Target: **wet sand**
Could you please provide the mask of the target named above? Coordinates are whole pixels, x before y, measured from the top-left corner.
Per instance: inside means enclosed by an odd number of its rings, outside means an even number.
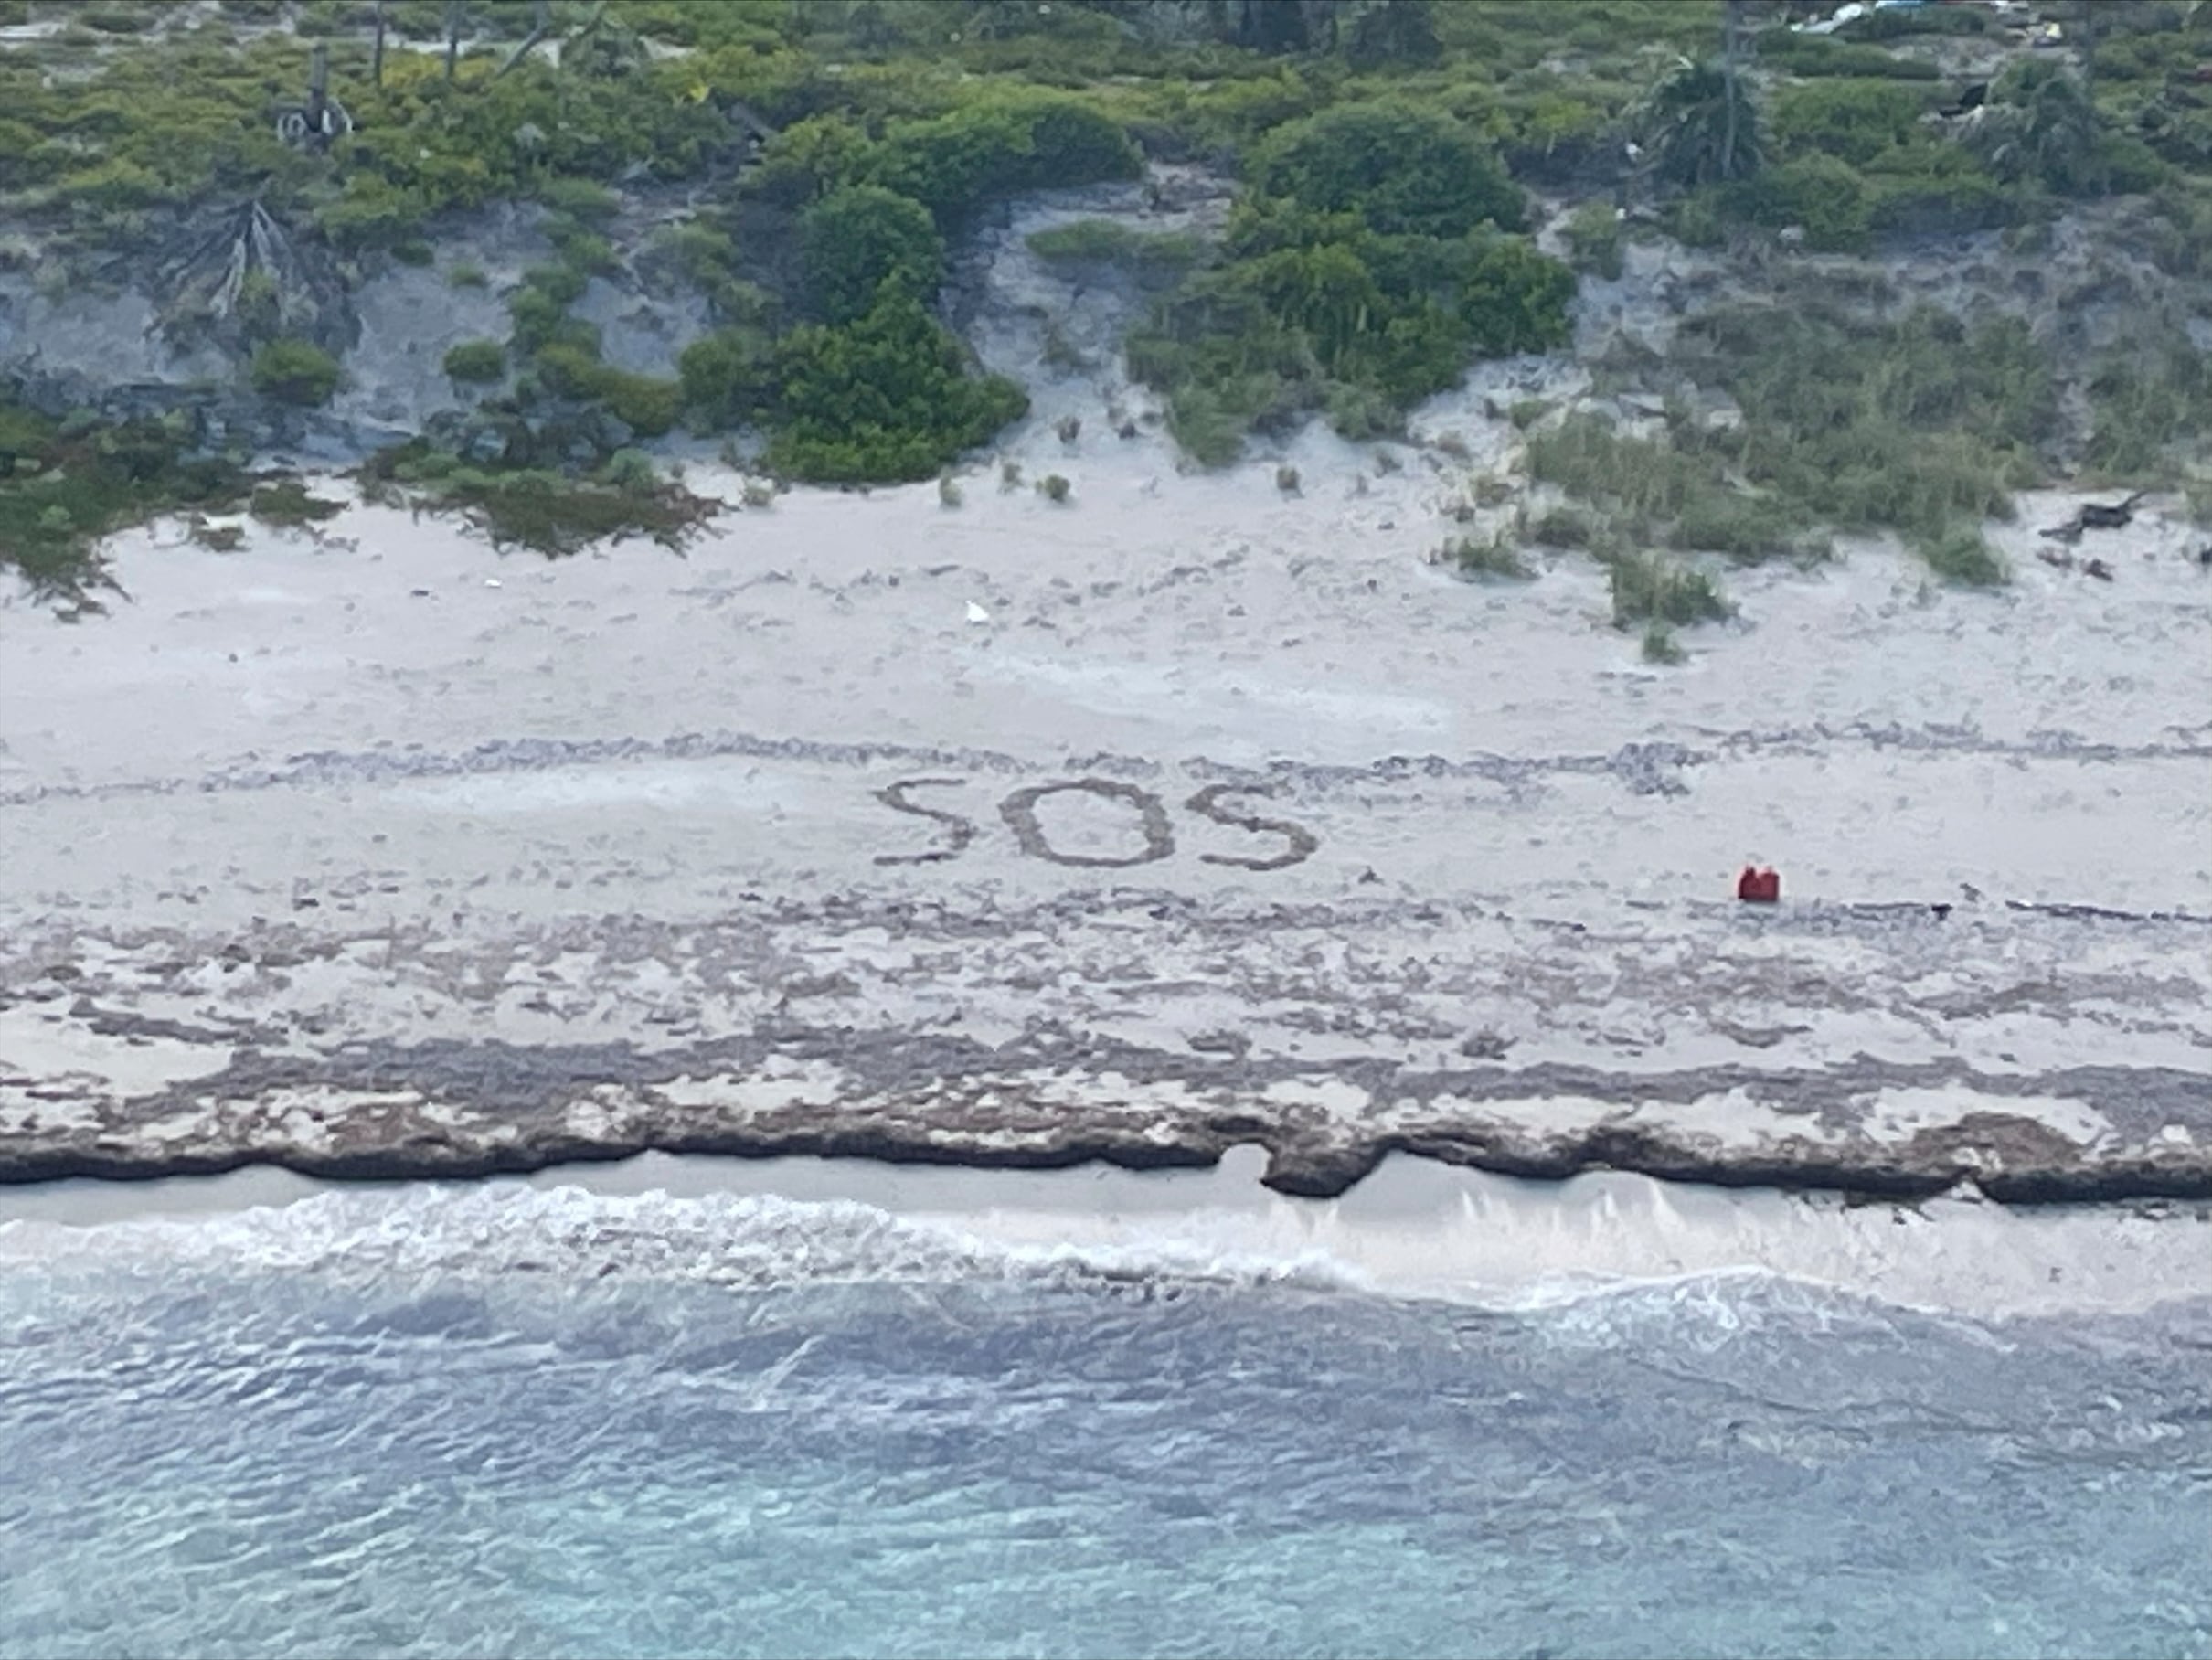
[[[573,1278],[673,1272],[718,1279],[743,1275],[731,1241],[749,1233],[717,1205],[751,1197],[867,1208],[937,1243],[903,1272],[924,1272],[942,1249],[1113,1274],[1269,1278],[1511,1309],[1602,1294],[1609,1288],[1759,1271],[1910,1306],[1985,1318],[2132,1313],[2212,1299],[2212,1208],[2161,1203],[2015,1208],[1962,1197],[1907,1207],[1673,1185],[1617,1172],[1536,1184],[1397,1156],[1340,1200],[1289,1199],[1259,1185],[1265,1150],[1239,1146],[1210,1171],[990,1172],[799,1158],[738,1160],[647,1154],[624,1162],[464,1184],[329,1185],[267,1167],[220,1176],[124,1184],[77,1181],[0,1189],[0,1260],[96,1264],[208,1252],[233,1267],[350,1267],[400,1273],[571,1271]],[[902,1272],[895,1249],[870,1272]]]

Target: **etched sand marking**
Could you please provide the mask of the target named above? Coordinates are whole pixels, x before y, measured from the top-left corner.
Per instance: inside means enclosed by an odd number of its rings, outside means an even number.
[[[1173,827],[1163,803],[1154,794],[1131,784],[1094,778],[1085,778],[1027,787],[1015,792],[1001,803],[1000,813],[1025,854],[1063,866],[1079,867],[1132,867],[1172,857],[1175,846]],[[1062,853],[1051,847],[1035,811],[1037,803],[1053,793],[1083,793],[1130,803],[1139,811],[1144,851],[1131,857],[1099,857]]]
[[[1219,804],[1222,797],[1233,794],[1273,795],[1277,792],[1272,784],[1217,783],[1201,788],[1186,802],[1186,809],[1217,823],[1259,834],[1274,834],[1286,838],[1285,851],[1271,858],[1250,858],[1206,853],[1199,855],[1202,862],[1258,871],[1281,870],[1303,862],[1319,848],[1319,839],[1301,826],[1288,821],[1223,810]]]
[[[961,815],[907,800],[905,791],[924,786],[964,787],[968,781],[957,778],[927,777],[899,781],[873,793],[877,798],[896,811],[929,819],[946,826],[946,843],[939,847],[915,854],[876,856],[874,862],[880,867],[944,862],[955,858],[972,844],[977,832],[973,822]]]

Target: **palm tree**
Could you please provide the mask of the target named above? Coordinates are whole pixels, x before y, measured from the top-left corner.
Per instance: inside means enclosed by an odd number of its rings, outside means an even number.
[[[1686,60],[1654,90],[1645,106],[1642,123],[1653,174],[1665,186],[1686,190],[1747,176],[1757,171],[1764,157],[1757,106],[1749,80],[1725,65],[1695,64]]]

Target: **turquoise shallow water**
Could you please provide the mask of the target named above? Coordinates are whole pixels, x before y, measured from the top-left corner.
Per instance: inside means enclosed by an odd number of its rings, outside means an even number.
[[[1400,1301],[1259,1266],[1015,1258],[855,1207],[750,1200],[654,1209],[544,1194],[483,1203],[330,1201],[0,1263],[0,1655],[2212,1655],[2212,1309],[1994,1325],[1916,1314],[1756,1273],[1713,1276],[1511,1311]]]

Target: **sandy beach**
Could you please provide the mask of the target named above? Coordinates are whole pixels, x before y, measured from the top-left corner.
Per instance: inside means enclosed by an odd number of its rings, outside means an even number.
[[[283,1165],[319,1176],[452,1175],[662,1151],[854,1154],[1003,1165],[1208,1163],[1234,1144],[1264,1144],[1277,1188],[1337,1194],[1394,1148],[1517,1176],[1588,1168],[1926,1196],[1964,1180],[2017,1200],[2212,1192],[2212,591],[2181,527],[2151,516],[2107,537],[2110,585],[2036,563],[2037,532],[2071,500],[2033,495],[1995,536],[2018,574],[1995,595],[1937,590],[1895,549],[1857,545],[1832,567],[1738,573],[1739,620],[1698,633],[1688,666],[1652,668],[1611,628],[1595,568],[1562,557],[1526,588],[1466,584],[1426,559],[1455,486],[1434,454],[1396,445],[1396,471],[1317,431],[1299,442],[1294,497],[1262,461],[1222,475],[1179,475],[1162,439],[1057,438],[1048,394],[1006,458],[1074,481],[1064,506],[977,465],[955,510],[933,488],[792,494],[726,516],[684,557],[633,544],[558,563],[499,555],[448,520],[356,505],[315,536],[260,530],[226,556],[158,525],[117,546],[112,615],[65,627],[16,594],[0,613],[0,1167],[16,1179]],[[1781,908],[1736,905],[1732,875],[1748,854],[1783,871]],[[1416,431],[1480,427],[1483,379]]]
[[[1834,563],[1729,570],[1735,619],[1689,633],[1687,664],[1656,667],[1614,628],[1597,562],[1534,549],[1535,582],[1466,582],[1431,557],[1462,526],[1475,474],[1513,468],[1515,398],[1590,395],[1577,357],[1494,361],[1417,413],[1407,442],[1353,447],[1319,427],[1223,473],[1180,466],[1153,397],[1110,367],[1133,295],[1048,274],[1023,240],[1034,226],[1109,208],[1177,226],[1219,214],[1218,187],[1157,215],[1115,186],[1025,210],[973,252],[968,326],[985,361],[1031,386],[1031,415],[955,481],[856,493],[800,488],[749,506],[742,476],[693,460],[686,482],[732,505],[681,557],[640,542],[556,562],[498,551],[452,518],[359,503],[308,532],[241,522],[238,551],[211,552],[170,521],[118,538],[109,614],[66,626],[18,591],[0,606],[0,1178],[138,1177],[271,1163],[319,1177],[453,1176],[661,1153],[851,1155],[984,1165],[1200,1165],[1254,1144],[1279,1192],[1339,1196],[1394,1151],[1528,1179],[1593,1170],[1920,1198],[1968,1184],[2007,1203],[2212,1195],[2212,584],[2175,496],[2093,536],[2111,581],[2038,559],[2083,496],[2032,492],[1988,535],[2015,573],[1998,591],[1946,590],[1895,545],[1844,542]],[[1673,267],[1645,250],[1577,303],[1582,334],[1670,327]],[[1781,869],[1780,907],[1735,903],[1734,873],[1750,857]],[[1048,324],[1092,367],[1041,369]]]

